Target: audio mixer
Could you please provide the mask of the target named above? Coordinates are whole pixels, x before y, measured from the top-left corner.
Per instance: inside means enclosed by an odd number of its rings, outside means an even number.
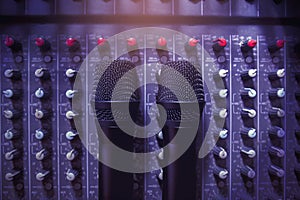
[[[300,1],[294,0],[0,0],[0,84],[1,94],[0,109],[1,151],[0,168],[1,176],[0,199],[7,200],[199,200],[248,200],[252,199],[261,200],[300,200],[300,13]]]

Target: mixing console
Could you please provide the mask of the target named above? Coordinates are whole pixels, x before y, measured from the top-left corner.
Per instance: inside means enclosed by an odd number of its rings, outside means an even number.
[[[7,200],[143,200],[192,200],[205,199],[259,200],[300,199],[300,13],[300,0],[104,0],[0,0],[0,62],[1,118],[0,199]],[[118,157],[104,135],[120,149],[131,152]],[[175,137],[182,135],[180,131],[192,138],[185,151],[181,152],[184,139]],[[167,123],[160,124],[159,116]],[[143,152],[150,157],[139,157]],[[175,154],[183,155],[173,160]]]

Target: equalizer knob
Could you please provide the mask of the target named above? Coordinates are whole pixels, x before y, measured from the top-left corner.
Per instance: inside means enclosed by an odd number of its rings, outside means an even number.
[[[6,90],[5,90],[2,92],[4,97],[12,99],[19,98],[21,95],[21,90],[13,89],[8,89]]]
[[[276,80],[284,77],[285,75],[285,69],[279,69],[276,71],[270,72],[268,76],[269,79],[272,80]]]
[[[184,48],[185,46],[185,51],[188,52],[194,51],[196,49],[197,45],[199,42],[199,40],[195,38],[191,38],[186,42]]]
[[[253,118],[256,117],[256,113],[257,114],[255,110],[253,109],[251,109],[243,108],[241,112],[241,115],[245,117]]]
[[[74,38],[71,37],[67,39],[65,43],[66,43],[66,44],[69,49],[69,51],[74,52],[79,50],[80,49],[80,45],[79,41]]]
[[[228,135],[228,130],[226,129],[222,129],[216,132],[216,137],[218,137],[222,139],[226,139]]]
[[[49,51],[51,49],[51,45],[50,45],[49,41],[44,38],[40,37],[39,37],[35,39],[35,44],[38,48],[39,46],[40,51],[43,52]]]
[[[256,46],[257,42],[257,41],[253,39],[248,39],[250,40],[247,40],[241,43],[241,48],[242,52],[246,53],[248,52]]]
[[[221,147],[215,146],[213,149],[213,154],[217,156],[221,159],[223,159],[227,158],[227,153],[225,149]]]
[[[21,171],[16,171],[12,173],[10,172],[5,174],[5,179],[8,181],[13,181],[15,178],[16,177],[21,174]]]
[[[47,149],[43,149],[36,153],[36,156],[35,156],[37,160],[41,161],[48,157],[50,155],[49,151],[45,150]]]
[[[135,38],[133,37],[131,37],[127,39],[127,46],[130,50],[133,49],[137,48],[137,42]]]
[[[269,97],[274,99],[275,98],[283,98],[285,96],[285,92],[284,88],[280,88],[276,89],[271,89],[269,92]]]
[[[271,54],[274,53],[284,47],[284,45],[285,41],[283,40],[277,40],[275,44],[272,44],[268,46],[268,49]]]
[[[221,179],[226,179],[228,175],[228,171],[226,169],[218,167],[217,165],[215,168],[214,166],[213,173]]]
[[[10,161],[11,160],[15,159],[19,157],[20,157],[21,153],[20,150],[16,149],[14,149],[6,153],[5,154],[5,159]]]
[[[240,91],[242,97],[243,96],[249,98],[255,98],[257,94],[256,90],[255,90],[251,88],[245,88]]]
[[[285,174],[284,170],[277,166],[273,165],[272,164],[269,168],[269,173],[278,177],[278,178],[282,178]]]
[[[4,137],[5,135],[5,139],[10,140],[16,139],[20,137],[21,136],[20,132],[15,129],[11,128],[13,129],[9,129],[5,132]]]
[[[243,147],[240,148],[241,153],[245,154],[248,158],[254,158],[256,155],[256,151],[253,149],[252,148],[243,146]]]
[[[77,72],[76,70],[72,69],[67,69],[65,74],[67,74],[65,75],[69,78],[74,78],[76,76]]]
[[[21,43],[17,41],[13,38],[9,36],[7,36],[4,41],[4,44],[13,51],[16,52],[21,51],[22,49],[22,45]]]
[[[226,89],[222,89],[218,91],[213,93],[214,97],[217,98],[222,98],[222,99],[226,98],[228,94],[228,90]]]
[[[241,169],[241,173],[245,176],[251,179],[253,179],[254,178],[256,174],[254,170],[250,167],[246,165],[247,166],[242,167]]]
[[[167,41],[164,37],[160,37],[157,41],[157,48],[160,49],[166,49],[167,45]]]
[[[227,109],[223,108],[219,109],[218,109],[214,111],[214,116],[218,118],[225,119],[227,117],[228,113]]]
[[[4,75],[5,77],[13,80],[17,80],[21,79],[21,72],[19,70],[13,69],[8,69],[4,71]]]
[[[42,79],[43,79],[45,80],[50,78],[50,74],[48,70],[49,69],[42,68],[38,68],[40,69],[35,70],[35,77]]]
[[[36,174],[36,180],[39,181],[43,181],[50,173],[50,171],[42,171],[44,172],[40,172]]]
[[[269,116],[272,117],[277,117],[281,118],[285,116],[285,111],[280,108],[272,107],[269,111]]]
[[[8,109],[3,111],[5,119],[6,118],[12,120],[17,119],[21,117],[21,112],[17,110],[11,109],[12,110]]]
[[[214,41],[214,43],[212,47],[215,52],[219,52],[221,51],[226,47],[227,43],[226,39],[222,38],[218,38],[218,39]]]
[[[280,158],[284,157],[285,153],[286,152],[282,149],[274,146],[271,146],[269,149],[269,154]]]
[[[241,128],[241,134],[244,135],[245,135],[250,138],[255,138],[256,136],[256,129],[252,128],[245,127]]]
[[[282,128],[277,126],[274,126],[270,128],[268,132],[270,135],[271,136],[275,136],[279,138],[283,138],[285,136],[285,132]]]
[[[71,120],[75,117],[79,115],[73,111],[67,111],[65,115],[67,119]]]
[[[36,109],[35,112],[35,117],[40,120],[42,120],[46,119],[50,117],[50,112],[48,110],[42,109]]]
[[[214,73],[213,75],[215,79],[221,78],[225,78],[228,74],[229,71],[224,69],[220,69],[220,70]]]
[[[244,79],[250,79],[256,77],[257,73],[257,69],[250,69],[247,71],[245,71],[241,73],[241,77]]]
[[[69,181],[74,181],[79,174],[79,172],[78,171],[73,169],[69,169],[66,173],[66,179]]]
[[[38,88],[35,92],[34,94],[36,95],[34,96],[40,99],[44,99],[48,97],[49,95],[48,91],[47,93],[43,88]]]
[[[69,140],[73,140],[78,134],[78,132],[73,131],[70,131],[66,132],[66,138]]]
[[[67,90],[66,93],[65,93],[67,98],[72,99],[74,97],[75,93],[79,92],[76,90]]]
[[[79,152],[77,150],[73,149],[67,153],[66,156],[67,160],[72,161],[79,155]]]
[[[47,131],[43,129],[39,129],[35,131],[35,138],[39,140],[41,140],[47,137],[48,135],[48,131]]]
[[[108,42],[104,37],[99,37],[97,40],[97,45],[99,46],[103,46],[109,43]]]

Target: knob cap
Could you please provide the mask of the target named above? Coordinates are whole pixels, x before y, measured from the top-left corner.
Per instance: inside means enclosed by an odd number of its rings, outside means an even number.
[[[228,171],[226,169],[218,167],[217,165],[213,170],[213,173],[221,179],[226,179],[228,175]]]
[[[223,108],[219,109],[218,109],[214,111],[214,116],[218,118],[225,119],[226,118],[228,114],[227,109]]]
[[[76,76],[77,72],[76,70],[72,69],[67,69],[65,74],[67,74],[65,75],[69,78],[74,78]]]
[[[284,45],[285,41],[283,40],[277,40],[275,43],[268,46],[268,49],[271,54],[276,52],[282,48],[284,47]]]
[[[213,148],[213,151],[214,155],[218,156],[220,159],[225,159],[227,157],[227,153],[224,148],[216,146]]]
[[[35,77],[42,79],[43,79],[45,80],[50,78],[50,74],[48,70],[49,69],[42,68],[38,68],[40,69],[35,70]]]
[[[43,99],[44,99],[48,98],[49,94],[49,93],[44,90],[45,89],[39,88],[34,92],[36,93],[34,93],[36,98]]]
[[[5,90],[2,92],[4,97],[8,98],[13,99],[19,98],[21,95],[21,90],[13,89],[9,89]]]
[[[14,149],[6,153],[5,154],[5,159],[9,161],[12,160],[13,160],[20,157],[21,153],[18,149]]]
[[[284,77],[285,75],[285,69],[279,69],[276,71],[270,72],[268,76],[269,79],[272,80],[276,80]]]
[[[242,72],[241,75],[242,78],[245,79],[250,79],[256,77],[257,73],[257,69],[250,69],[250,70]]]
[[[276,89],[271,89],[269,93],[269,98],[273,99],[276,98],[283,98],[285,96],[285,92],[284,88],[280,88]]]
[[[157,47],[160,49],[165,49],[167,45],[167,41],[164,37],[160,37],[157,41]]]
[[[69,49],[69,51],[74,52],[79,50],[80,49],[80,45],[79,41],[74,38],[70,38],[72,37],[68,38],[66,41],[66,44]]]
[[[225,78],[228,74],[229,71],[224,69],[220,69],[219,71],[214,73],[213,75],[215,79],[221,78]]]
[[[45,52],[50,50],[51,49],[51,45],[50,45],[49,41],[44,38],[40,37],[39,37],[35,39],[35,44],[38,48],[39,46],[40,51]]]
[[[184,47],[185,47],[185,51],[187,52],[194,51],[196,49],[197,45],[199,42],[199,40],[195,38],[190,38],[186,43]]]
[[[213,96],[216,98],[222,98],[222,99],[226,98],[228,94],[228,90],[226,89],[221,89],[221,90],[213,92]]]
[[[66,177],[68,181],[74,181],[79,174],[79,172],[78,171],[73,169],[69,169],[66,173]]]
[[[71,120],[75,117],[79,115],[73,111],[67,111],[65,115],[67,119]]]
[[[79,152],[77,150],[73,149],[67,153],[66,156],[67,160],[72,161],[78,156]]]
[[[50,111],[43,109],[39,110],[41,109],[36,109],[35,112],[35,117],[40,120],[48,119],[50,116]]]
[[[12,69],[8,69],[4,71],[4,75],[5,77],[13,80],[17,80],[21,79],[21,72],[18,70]]]
[[[240,92],[243,97],[251,98],[255,98],[257,94],[256,90],[255,90],[251,88],[245,88],[240,91]]]
[[[19,138],[21,136],[20,132],[15,129],[11,128],[13,129],[8,129],[5,133],[4,135],[7,140],[11,140]]]
[[[45,150],[47,149],[44,149],[40,150],[40,151],[36,153],[36,159],[40,161],[44,160],[46,158],[50,155],[49,151]]]
[[[8,35],[5,39],[4,43],[5,45],[6,46],[12,50],[12,51],[17,52],[22,50],[22,44],[13,38],[9,36]]]
[[[19,119],[21,116],[21,112],[17,110],[12,109],[10,110],[8,109],[3,111],[5,119],[6,118],[12,120]]]
[[[245,154],[248,158],[254,158],[256,155],[256,151],[253,149],[249,147],[244,147],[246,146],[240,148],[241,152],[241,153]]]
[[[163,140],[164,136],[163,138],[163,133],[164,132],[160,131],[157,136],[159,139]]]
[[[127,47],[132,48],[137,47],[137,42],[135,38],[133,37],[131,37],[127,39]]]
[[[73,140],[78,134],[78,132],[73,131],[70,131],[66,132],[66,138],[69,140]]]
[[[251,109],[243,108],[241,112],[241,115],[245,117],[253,118],[256,117],[256,111],[253,109]]]
[[[65,93],[67,98],[72,99],[74,96],[76,92],[77,94],[77,90],[67,90],[66,93]]]
[[[35,138],[39,140],[41,140],[47,137],[48,135],[48,131],[47,131],[43,129],[39,129],[35,131]]]
[[[50,171],[42,171],[44,172],[40,172],[36,174],[36,180],[39,181],[43,181],[50,173]]]
[[[272,164],[269,168],[269,173],[278,177],[278,178],[282,178],[285,174],[284,170],[277,166],[273,165]]]
[[[255,138],[256,136],[256,129],[252,128],[245,127],[241,128],[241,134],[244,135],[245,135],[250,138]]]
[[[21,174],[21,171],[16,171],[14,172],[10,172],[5,174],[5,179],[8,181],[12,181],[18,176]]]
[[[286,152],[282,149],[274,146],[271,146],[269,149],[269,154],[280,158],[284,157],[285,153]]]
[[[247,40],[241,43],[241,48],[242,52],[246,53],[248,52],[256,46],[257,42],[257,41],[253,39],[248,39],[250,40]]]
[[[219,52],[221,51],[226,47],[227,43],[226,39],[222,38],[218,38],[218,39],[214,41],[214,43],[212,47],[215,52]]]
[[[250,167],[249,166],[245,166],[241,168],[241,173],[245,176],[251,179],[253,179],[254,178],[256,174],[254,170]]]
[[[271,136],[275,136],[279,138],[283,138],[285,135],[285,131],[281,128],[277,126],[274,126],[270,128],[268,132],[270,135]]]
[[[161,168],[160,172],[157,177],[158,177],[158,179],[162,181],[163,179],[163,170]]]
[[[269,116],[272,117],[276,117],[283,118],[285,115],[285,111],[279,108],[273,107],[269,110]]]
[[[228,130],[224,129],[222,129],[216,132],[216,137],[218,137],[222,139],[226,139],[228,135]]]

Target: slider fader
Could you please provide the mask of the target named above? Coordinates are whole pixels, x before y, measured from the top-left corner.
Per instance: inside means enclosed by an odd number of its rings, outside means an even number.
[[[0,145],[1,149],[0,170],[0,200],[228,200],[300,200],[300,16],[298,0],[106,0],[0,0]]]

